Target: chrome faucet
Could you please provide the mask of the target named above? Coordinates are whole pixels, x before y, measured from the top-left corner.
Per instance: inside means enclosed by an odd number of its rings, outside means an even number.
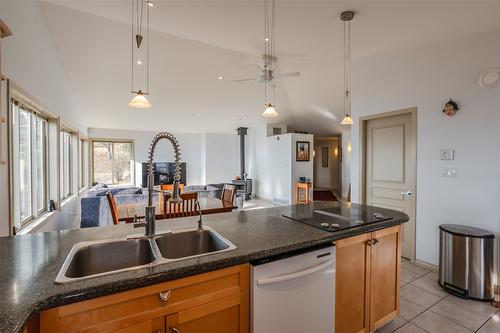
[[[169,201],[178,203],[182,201],[179,195],[180,169],[180,148],[177,140],[171,133],[163,132],[159,132],[153,139],[149,149],[148,160],[148,178],[147,182],[148,194],[148,203],[145,209],[145,222],[134,224],[134,227],[145,227],[145,236],[150,237],[154,237],[156,233],[155,230],[155,206],[153,206],[153,201],[152,194],[155,190],[153,189],[154,183],[154,168],[153,163],[155,150],[158,143],[161,139],[166,139],[170,141],[173,146],[175,155],[175,166],[173,186],[173,191]]]
[[[202,212],[199,201],[197,199],[195,202],[195,209],[197,209],[199,214],[199,219],[197,223],[198,223],[198,230],[203,230],[202,213]]]

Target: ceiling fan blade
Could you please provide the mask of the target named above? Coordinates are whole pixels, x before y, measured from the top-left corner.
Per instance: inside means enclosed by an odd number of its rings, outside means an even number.
[[[255,81],[259,79],[257,78],[246,78],[242,79],[234,79],[231,81],[236,82],[251,81]]]
[[[292,72],[288,73],[281,73],[277,75],[275,75],[275,78],[279,78],[296,77],[301,75],[301,73],[299,72]]]

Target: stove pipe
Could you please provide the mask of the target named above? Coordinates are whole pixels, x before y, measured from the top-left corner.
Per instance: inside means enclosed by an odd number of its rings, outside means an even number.
[[[240,137],[240,176],[242,180],[246,179],[245,166],[245,137],[247,134],[248,127],[240,127],[237,129],[237,133]]]

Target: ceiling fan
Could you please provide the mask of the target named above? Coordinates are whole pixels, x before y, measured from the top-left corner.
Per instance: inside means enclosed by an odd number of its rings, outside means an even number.
[[[277,62],[277,58],[273,56],[264,54],[262,58],[263,58],[263,64],[256,64],[259,69],[257,76],[253,77],[244,78],[238,79],[233,79],[233,82],[256,81],[261,83],[270,82],[277,78],[282,78],[297,77],[301,75],[301,72],[278,73],[274,70],[275,66],[274,66]]]

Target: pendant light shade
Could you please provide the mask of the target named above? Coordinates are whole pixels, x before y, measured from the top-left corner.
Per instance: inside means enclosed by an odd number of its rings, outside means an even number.
[[[353,121],[350,115],[349,114],[345,114],[343,120],[341,122],[342,125],[349,125],[353,124]]]
[[[266,105],[266,109],[265,110],[262,114],[263,117],[276,117],[280,115],[278,113],[272,104],[270,103]]]
[[[141,109],[149,108],[152,106],[145,96],[145,94],[140,90],[139,90],[129,103],[129,107],[130,106],[134,108],[143,108]]]

